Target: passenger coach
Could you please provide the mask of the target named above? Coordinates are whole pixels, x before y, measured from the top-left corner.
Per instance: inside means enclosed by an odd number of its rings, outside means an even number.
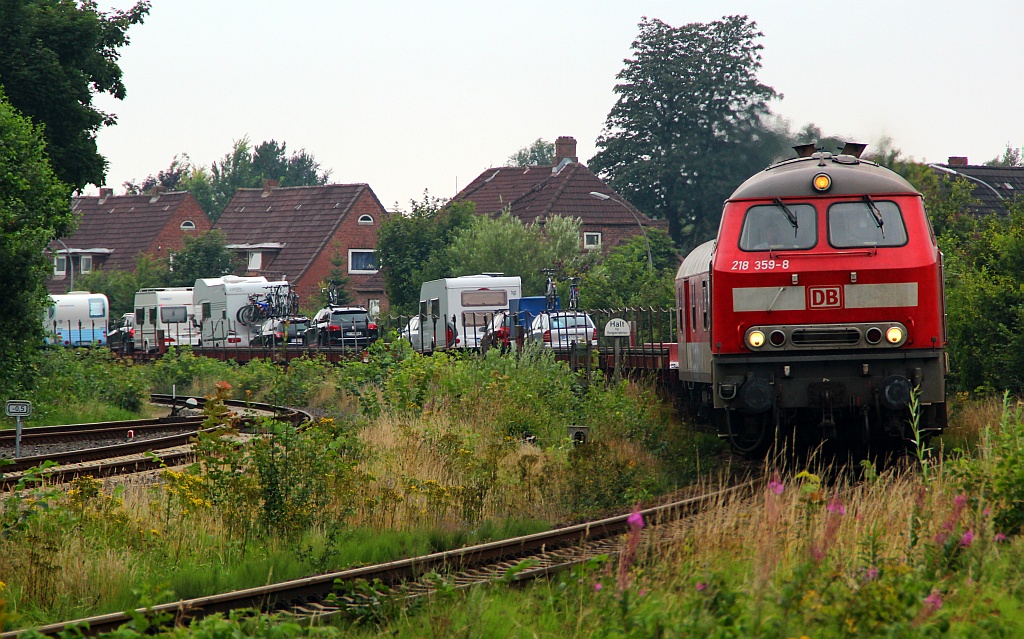
[[[942,259],[919,193],[898,174],[858,156],[864,145],[848,145],[841,155],[820,152],[776,164],[745,181],[726,202],[717,239],[696,248],[682,263],[676,279],[681,380],[698,412],[714,410],[721,430],[740,453],[756,454],[771,442],[775,432],[806,432],[826,438],[865,441],[881,437],[909,439],[911,396],[921,405],[920,427],[940,430],[946,423],[944,384],[946,369]]]

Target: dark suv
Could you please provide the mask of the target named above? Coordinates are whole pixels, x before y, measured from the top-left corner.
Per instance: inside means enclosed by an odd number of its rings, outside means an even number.
[[[260,326],[259,333],[251,339],[251,343],[255,346],[275,347],[283,344],[290,345],[302,345],[305,340],[305,335],[311,321],[306,317],[300,316],[288,316],[290,317],[268,319]]]
[[[340,345],[346,348],[365,348],[379,337],[377,324],[370,318],[366,309],[360,306],[335,306],[331,305],[319,310],[311,321],[305,334],[306,344],[320,346]]]

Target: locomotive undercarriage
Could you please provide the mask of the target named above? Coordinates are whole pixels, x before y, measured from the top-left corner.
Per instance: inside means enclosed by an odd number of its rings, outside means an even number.
[[[713,366],[713,384],[702,393],[706,400],[712,400],[719,431],[737,452],[750,456],[759,455],[780,436],[795,435],[804,439],[872,444],[898,443],[914,438],[911,405],[917,405],[917,427],[920,434],[940,432],[946,425],[944,389],[945,358],[943,352],[936,350],[923,353],[903,351],[891,353],[819,352],[812,354],[780,354],[776,356],[715,356]]]

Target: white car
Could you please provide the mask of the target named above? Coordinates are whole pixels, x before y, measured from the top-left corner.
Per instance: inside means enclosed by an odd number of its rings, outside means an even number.
[[[596,326],[590,316],[583,312],[577,311],[556,311],[541,314],[533,319],[528,337],[529,341],[539,343],[546,347],[565,348],[574,343],[581,344],[589,341],[592,346],[597,346],[597,331]]]

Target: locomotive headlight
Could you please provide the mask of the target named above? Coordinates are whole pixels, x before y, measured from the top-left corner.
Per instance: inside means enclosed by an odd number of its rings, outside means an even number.
[[[748,344],[753,348],[760,348],[765,342],[765,334],[759,330],[755,330],[750,332],[747,338]]]
[[[886,338],[889,343],[894,344],[901,342],[904,336],[902,329],[894,326],[889,328],[886,332]]]
[[[825,173],[817,173],[812,180],[812,185],[815,190],[819,192],[826,192],[831,186],[831,179],[829,175]]]

